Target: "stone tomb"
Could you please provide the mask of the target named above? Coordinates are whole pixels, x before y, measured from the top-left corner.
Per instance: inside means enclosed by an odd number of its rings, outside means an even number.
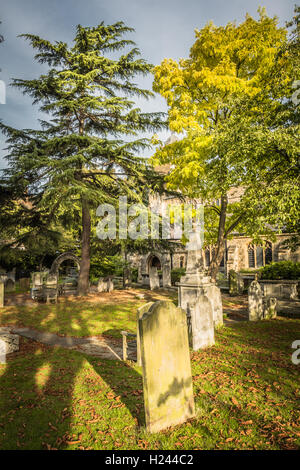
[[[152,433],[184,422],[195,415],[195,410],[193,392],[187,328],[186,314],[184,310],[175,306],[172,302],[164,301],[157,301],[150,308],[139,320],[139,328],[141,355],[143,371],[143,381],[146,424],[147,430]]]
[[[248,291],[248,317],[249,321],[254,321],[261,320],[263,317],[263,299],[262,290],[259,283],[255,279],[250,285]]]

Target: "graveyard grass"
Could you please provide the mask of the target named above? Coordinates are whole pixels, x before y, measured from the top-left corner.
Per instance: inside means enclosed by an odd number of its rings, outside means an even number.
[[[293,364],[291,358],[293,341],[300,338],[300,320],[280,318],[258,322],[237,322],[228,327],[220,328],[216,334],[216,345],[206,350],[191,353],[194,395],[198,416],[184,424],[152,435],[145,431],[141,370],[132,363],[100,359],[74,351],[47,347],[21,338],[21,351],[12,355],[6,365],[0,365],[0,449],[226,449],[300,449],[300,424],[299,407],[300,399],[299,366]],[[140,302],[134,301],[121,306],[117,305],[84,304],[94,310],[94,320],[88,315],[82,318],[81,330],[65,325],[59,317],[56,331],[52,322],[41,313],[40,329],[67,334],[91,334],[90,327],[102,332],[128,327],[133,331],[136,309]],[[71,325],[80,308],[72,302],[64,305]],[[9,309],[13,322],[17,323],[16,310],[11,308],[5,310],[3,324],[9,324],[7,317]],[[63,316],[64,312],[53,305],[44,308]],[[100,311],[105,306],[104,315],[108,320],[99,321]],[[33,323],[31,316],[27,313],[27,322]]]

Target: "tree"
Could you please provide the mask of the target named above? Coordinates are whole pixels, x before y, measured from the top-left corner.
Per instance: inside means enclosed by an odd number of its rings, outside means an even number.
[[[155,69],[154,90],[159,92],[166,98],[169,108],[169,126],[175,132],[185,132],[184,137],[179,141],[157,150],[154,159],[162,164],[171,162],[173,169],[166,179],[170,188],[179,188],[190,197],[201,197],[206,204],[205,222],[209,230],[206,234],[216,245],[210,269],[211,276],[215,279],[224,253],[225,241],[235,232],[246,233],[261,241],[263,235],[272,236],[273,230],[266,224],[269,208],[275,215],[269,222],[277,222],[278,211],[274,200],[271,208],[262,203],[262,199],[255,196],[259,188],[260,196],[271,190],[272,180],[264,180],[271,170],[284,163],[284,169],[295,164],[297,156],[296,129],[290,127],[284,108],[293,91],[293,57],[287,50],[288,41],[286,28],[278,28],[276,18],[269,18],[263,9],[259,9],[259,19],[255,20],[248,15],[243,23],[237,25],[233,22],[219,28],[210,23],[196,33],[196,40],[190,51],[190,57],[178,62],[167,58]],[[240,200],[229,204],[228,193],[232,187],[243,187],[243,193]],[[288,185],[294,196],[293,205],[295,210],[295,179],[292,187]]]
[[[143,113],[134,104],[132,97],[150,98],[154,93],[138,87],[133,80],[138,74],[148,74],[152,66],[139,57],[139,52],[133,41],[124,39],[124,35],[134,30],[119,22],[108,26],[103,23],[94,28],[78,26],[72,47],[61,41],[53,43],[32,34],[22,35],[37,52],[35,59],[48,65],[49,70],[38,78],[29,80],[15,79],[12,84],[33,98],[33,103],[39,104],[41,111],[49,114],[50,120],[41,122],[41,130],[17,130],[1,124],[2,131],[6,134],[8,143],[8,168],[2,181],[2,187],[14,199],[26,196],[31,201],[34,213],[42,222],[43,227],[56,219],[58,208],[64,208],[64,214],[72,210],[74,204],[81,207],[81,261],[78,294],[85,294],[88,287],[90,263],[91,209],[102,202],[115,202],[119,194],[127,194],[131,200],[140,200],[142,196],[139,188],[159,184],[157,176],[143,158],[135,155],[151,145],[148,139],[138,138],[139,132],[160,130],[164,125],[162,113]],[[119,51],[129,46],[129,51],[120,55]],[[124,136],[132,140],[124,142]]]

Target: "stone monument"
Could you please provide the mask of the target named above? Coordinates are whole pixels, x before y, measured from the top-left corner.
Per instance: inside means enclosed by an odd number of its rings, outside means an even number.
[[[186,313],[171,302],[165,301],[157,301],[150,308],[139,320],[139,329],[142,365],[143,369],[143,381],[146,427],[149,432],[157,432],[168,427],[180,424],[195,415],[195,409],[193,393],[187,329]]]
[[[260,285],[255,279],[250,285],[248,291],[248,317],[249,321],[254,321],[261,320],[263,317],[263,298],[262,291]]]
[[[185,276],[181,277],[180,282],[176,284],[179,286],[179,306],[186,311],[188,317],[190,346],[196,350],[214,345],[214,317],[213,306],[216,304],[210,301],[213,294],[213,284],[210,277],[205,274],[203,266],[202,248],[202,244],[199,233],[195,231],[190,234],[190,238],[187,247],[187,266]]]

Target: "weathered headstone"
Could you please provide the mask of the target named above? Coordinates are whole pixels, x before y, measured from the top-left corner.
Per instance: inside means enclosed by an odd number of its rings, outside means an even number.
[[[137,345],[137,365],[142,366],[141,356],[140,345],[139,325],[139,321],[145,313],[149,311],[150,308],[153,304],[153,302],[150,302],[146,304],[137,309],[137,335],[136,339]]]
[[[208,297],[204,294],[199,294],[198,298],[192,303],[188,303],[187,310],[188,316],[190,316],[191,327],[190,342],[191,347],[195,350],[203,349],[214,345],[215,341],[214,334],[214,329],[213,314],[212,305]]]
[[[157,267],[153,266],[150,266],[149,269],[149,274],[150,288],[151,290],[158,289],[159,289],[160,285],[159,275],[158,272]]]
[[[107,290],[108,292],[112,292],[114,290],[114,286],[113,281],[110,277],[107,281]]]
[[[276,318],[277,314],[277,299],[272,297],[268,298],[266,298],[264,308],[264,318],[267,319],[271,319]]]
[[[19,286],[22,290],[29,289],[30,285],[30,278],[20,278],[19,281]]]
[[[263,318],[263,300],[262,291],[259,283],[255,279],[250,285],[248,291],[248,319],[251,321],[255,321],[259,320]]]
[[[233,270],[229,270],[229,293],[231,296],[235,296],[243,294],[244,288],[244,282],[242,276],[237,272]]]
[[[106,283],[102,277],[100,277],[98,281],[97,288],[97,290],[99,293],[104,292],[106,291],[107,287]]]
[[[0,282],[0,307],[3,307],[4,305],[4,282]]]
[[[195,412],[187,331],[186,314],[181,308],[177,308],[172,302],[160,301],[153,304],[148,311],[139,319],[139,328],[143,375],[144,401],[145,407],[146,425],[148,432],[157,432],[168,427],[182,423],[194,416]]]
[[[0,332],[0,363],[5,363],[6,361],[6,355],[19,350],[19,335],[12,334],[4,328],[2,329],[1,327]]]
[[[214,283],[209,287],[207,287],[207,291],[209,295],[209,299],[212,305],[214,326],[217,327],[223,326],[224,323],[223,318],[223,313],[222,300],[221,291],[219,287]]]

